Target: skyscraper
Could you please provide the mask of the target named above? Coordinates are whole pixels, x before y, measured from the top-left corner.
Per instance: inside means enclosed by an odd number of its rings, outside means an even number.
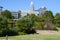
[[[34,9],[34,4],[31,0],[30,7],[30,12],[33,13]]]

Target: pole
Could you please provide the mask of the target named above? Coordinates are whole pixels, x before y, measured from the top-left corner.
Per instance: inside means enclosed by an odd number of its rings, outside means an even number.
[[[6,40],[8,40],[8,36],[7,29],[7,24],[8,24],[6,20]]]
[[[8,40],[8,35],[6,35],[6,40]]]

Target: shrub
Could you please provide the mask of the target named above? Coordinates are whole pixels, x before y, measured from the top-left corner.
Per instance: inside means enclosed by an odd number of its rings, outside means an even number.
[[[17,20],[16,24],[16,28],[17,26],[20,32],[22,32],[27,33],[25,34],[30,34],[31,33],[31,29],[33,26],[33,22],[30,17],[29,19],[27,18],[22,18],[18,20]]]
[[[2,36],[7,36],[5,35],[11,36],[18,35],[18,32],[14,30],[3,30],[2,32]]]
[[[19,35],[25,35],[27,33],[22,32],[18,32]]]

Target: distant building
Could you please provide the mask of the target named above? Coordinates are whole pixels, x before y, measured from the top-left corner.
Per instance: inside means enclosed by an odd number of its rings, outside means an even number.
[[[46,7],[42,6],[44,7],[42,7],[38,10],[34,10],[34,3],[32,1],[30,4],[30,10],[22,10],[19,12],[12,12],[12,15],[16,17],[14,18],[18,18],[26,16],[28,14],[35,14],[36,16],[44,14],[46,11]]]
[[[21,11],[17,11],[19,12],[11,12],[12,14],[15,18],[16,19],[17,19],[21,17]]]
[[[39,10],[39,15],[41,15],[45,13],[46,11],[46,7],[42,6]]]
[[[30,10],[26,11],[28,10],[21,10],[21,15],[22,17],[27,15],[28,14],[33,14],[38,15],[40,13],[38,11],[34,10],[34,3],[32,1],[30,4]]]
[[[30,13],[34,13],[34,3],[32,1],[30,4]]]
[[[30,10],[25,10],[15,11],[11,11],[12,15],[16,18],[14,19],[18,19],[18,18],[26,16],[28,14],[35,14],[36,16],[40,15],[39,16],[45,13],[46,11],[46,7],[42,7],[38,10],[34,10],[34,3],[32,1],[30,4]],[[3,7],[0,7],[0,15],[2,11],[2,9]]]

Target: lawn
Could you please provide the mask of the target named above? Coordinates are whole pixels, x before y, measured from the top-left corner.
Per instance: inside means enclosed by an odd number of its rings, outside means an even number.
[[[11,40],[60,40],[60,35],[56,34],[56,35],[49,34],[51,35],[46,34],[42,35],[44,34],[31,34],[29,35],[25,35],[13,36],[9,36],[8,39]],[[4,37],[0,37],[0,40],[6,40],[6,38]]]

